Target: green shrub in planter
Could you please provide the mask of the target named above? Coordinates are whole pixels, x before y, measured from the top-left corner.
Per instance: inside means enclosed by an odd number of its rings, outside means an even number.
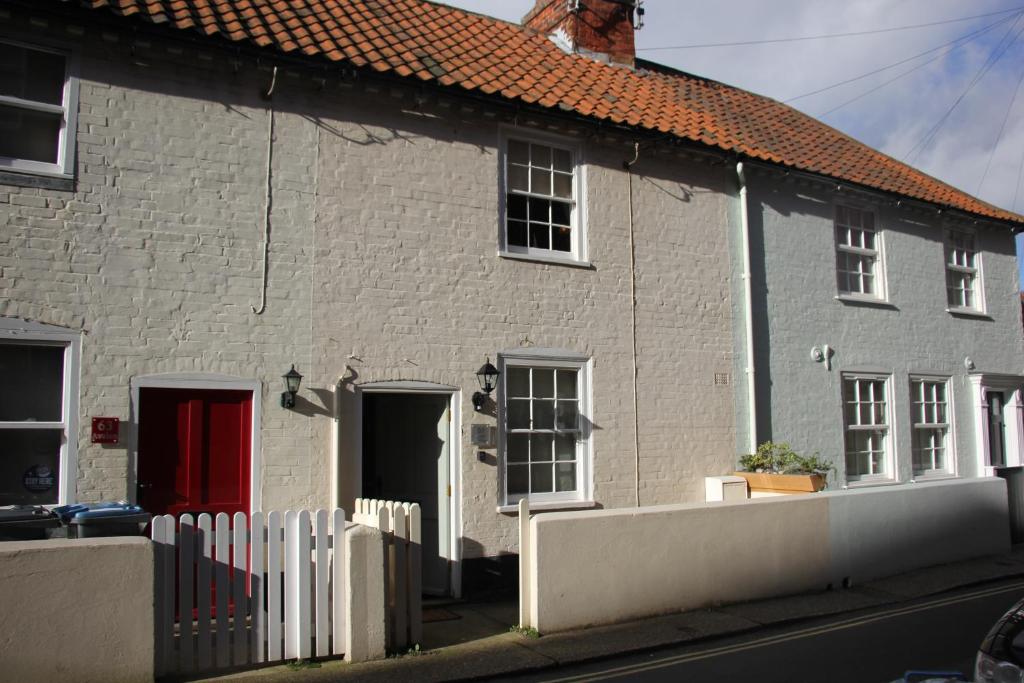
[[[741,471],[776,474],[820,474],[827,479],[828,472],[834,469],[833,465],[823,459],[816,453],[810,456],[802,456],[792,450],[789,444],[784,442],[779,443],[768,441],[759,445],[755,453],[743,455],[739,460],[739,467]]]

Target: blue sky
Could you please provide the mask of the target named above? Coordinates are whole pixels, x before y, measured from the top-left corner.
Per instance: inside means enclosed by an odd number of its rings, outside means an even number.
[[[879,69],[876,74],[788,103],[864,142],[976,196],[1004,208],[1024,213],[1024,188],[1017,188],[1024,151],[1024,86],[1016,93],[1024,68],[1024,0],[833,0],[732,0],[722,3],[645,0],[646,26],[636,34],[639,56],[757,92],[783,101]],[[850,37],[713,48],[659,49],[663,47],[809,36],[893,28],[935,22],[949,22],[933,26]],[[534,5],[533,0],[447,0],[449,4],[516,22]],[[1018,263],[1023,263],[1024,243],[1018,238]],[[968,16],[999,13],[966,21],[948,21]],[[988,64],[1001,49],[1001,59]]]

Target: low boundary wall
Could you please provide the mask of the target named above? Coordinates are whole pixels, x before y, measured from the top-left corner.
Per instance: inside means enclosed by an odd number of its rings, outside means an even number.
[[[738,602],[856,583],[926,566],[1009,550],[1008,506],[1005,481],[994,477],[898,485],[779,498],[754,499],[740,502],[662,506],[630,509],[539,514],[521,523],[520,619],[523,625],[550,632],[692,609],[725,602]]]
[[[153,679],[154,564],[151,543],[144,537],[11,542],[0,543],[0,658],[3,680],[26,682],[77,681],[139,682]]]

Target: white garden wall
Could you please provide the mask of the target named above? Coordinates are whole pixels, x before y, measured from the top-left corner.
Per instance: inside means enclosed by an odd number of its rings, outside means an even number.
[[[792,497],[757,499],[735,503],[660,506],[633,509],[541,514],[531,519],[521,595],[526,596],[523,613],[525,625],[550,632],[702,607],[721,602],[736,602],[826,588],[830,584],[838,588],[846,580],[855,583],[919,567],[1005,551],[1010,547],[1005,481],[993,478],[893,486]]]
[[[154,569],[152,545],[146,538],[99,538],[89,539],[12,542],[0,543],[0,658],[3,679],[25,683],[67,680],[119,682],[147,681],[153,678]]]

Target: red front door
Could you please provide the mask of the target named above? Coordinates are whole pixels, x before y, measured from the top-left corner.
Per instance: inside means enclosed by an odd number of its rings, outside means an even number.
[[[250,498],[252,420],[252,393],[248,391],[142,388],[140,392],[138,458],[138,504],[151,514],[220,513],[249,512]]]

